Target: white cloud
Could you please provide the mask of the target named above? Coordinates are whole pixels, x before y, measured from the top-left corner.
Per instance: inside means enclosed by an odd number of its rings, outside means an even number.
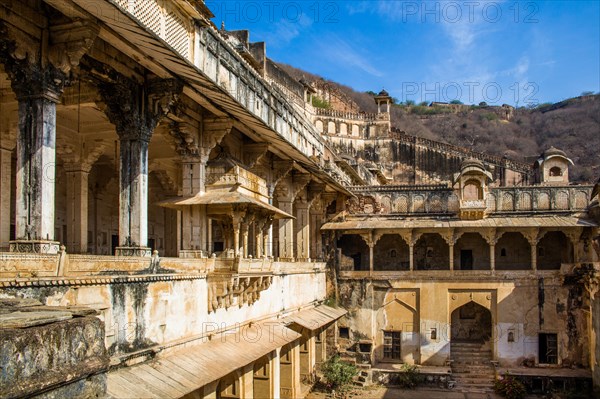
[[[361,52],[361,48],[352,44],[335,34],[331,33],[323,37],[319,42],[319,49],[318,53],[323,55],[327,62],[333,64],[342,69],[357,69],[376,77],[382,77],[383,73],[374,66],[369,60],[369,56]]]

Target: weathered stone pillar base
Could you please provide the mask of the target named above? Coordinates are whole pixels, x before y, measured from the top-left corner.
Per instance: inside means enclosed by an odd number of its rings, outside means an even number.
[[[151,248],[147,247],[121,247],[115,247],[115,256],[132,257],[151,257],[152,253]]]
[[[52,254],[57,254],[60,249],[60,243],[55,241],[39,240],[16,240],[14,241],[10,241],[10,252],[21,253],[29,253]]]

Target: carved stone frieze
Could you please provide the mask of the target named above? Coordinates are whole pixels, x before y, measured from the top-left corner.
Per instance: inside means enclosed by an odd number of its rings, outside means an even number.
[[[227,309],[236,305],[241,308],[244,304],[250,306],[260,299],[261,292],[269,288],[272,283],[273,277],[269,275],[263,276],[250,276],[231,275],[227,276],[210,276],[207,278],[208,288],[208,309],[209,313],[221,308]]]

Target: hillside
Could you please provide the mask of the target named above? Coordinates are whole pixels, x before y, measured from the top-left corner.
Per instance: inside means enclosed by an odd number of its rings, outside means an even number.
[[[436,107],[415,105],[395,104],[391,110],[392,126],[409,134],[462,146],[478,151],[522,161],[533,162],[540,153],[551,146],[563,149],[575,164],[571,172],[571,180],[575,182],[595,182],[600,174],[600,95],[592,95],[565,100],[556,104],[546,104],[533,108],[510,108],[479,106]],[[329,81],[328,83],[349,97],[365,112],[376,112],[376,107],[371,94],[358,92],[349,87]],[[318,76],[284,64],[278,65],[296,79],[303,78],[308,81],[315,81],[323,79]]]

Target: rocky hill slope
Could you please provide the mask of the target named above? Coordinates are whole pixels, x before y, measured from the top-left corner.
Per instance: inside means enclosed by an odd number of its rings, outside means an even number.
[[[393,126],[410,134],[465,147],[478,151],[522,161],[533,162],[540,153],[551,146],[563,149],[575,164],[571,172],[571,182],[595,182],[600,174],[600,94],[573,98],[554,104],[543,104],[536,107],[525,108],[499,107],[480,105],[433,106],[410,104],[395,104],[392,108],[391,117]],[[349,97],[365,112],[376,112],[376,107],[372,97],[373,93],[364,93],[358,92],[349,87],[333,82],[327,82],[332,86]],[[308,81],[319,81],[321,77],[284,64],[278,65],[296,79],[303,78]]]

